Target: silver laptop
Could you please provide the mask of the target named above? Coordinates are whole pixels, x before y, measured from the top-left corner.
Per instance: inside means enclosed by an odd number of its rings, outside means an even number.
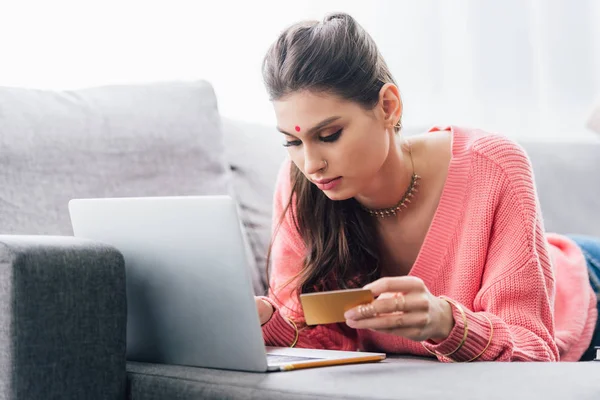
[[[319,366],[383,360],[386,354],[378,353],[351,352],[265,347],[259,320],[254,300],[246,249],[235,202],[228,196],[193,196],[187,197],[114,198],[110,199],[77,199],[69,201],[69,210],[75,237],[91,239],[111,245],[120,251],[125,258],[128,317],[127,322],[127,359],[138,361],[248,371],[281,371]]]

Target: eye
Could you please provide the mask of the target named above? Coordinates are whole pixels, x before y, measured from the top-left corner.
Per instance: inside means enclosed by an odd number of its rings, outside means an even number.
[[[301,143],[301,141],[300,140],[297,140],[293,141],[287,141],[282,145],[285,147],[299,146]]]
[[[323,142],[328,142],[326,143],[334,142],[337,140],[338,140],[342,133],[342,129],[341,129],[336,132],[328,136],[318,138]]]

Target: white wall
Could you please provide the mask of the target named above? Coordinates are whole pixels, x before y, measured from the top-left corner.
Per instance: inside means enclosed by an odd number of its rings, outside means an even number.
[[[158,1],[106,0],[54,1],[0,0],[0,85],[39,88],[66,89],[108,84],[180,79],[207,79],[214,84],[222,114],[232,118],[275,125],[274,115],[261,81],[260,66],[263,55],[282,29],[303,18],[321,19],[329,11],[350,12],[373,36],[399,83],[405,104],[404,126],[415,128],[446,123],[475,125],[516,137],[574,139],[594,137],[585,128],[585,122],[593,104],[600,98],[600,0],[511,0],[301,1]]]

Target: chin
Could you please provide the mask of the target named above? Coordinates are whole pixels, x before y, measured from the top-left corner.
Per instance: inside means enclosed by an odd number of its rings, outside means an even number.
[[[324,193],[330,200],[335,201],[341,201],[350,199],[351,198],[355,195],[347,191],[324,191]]]

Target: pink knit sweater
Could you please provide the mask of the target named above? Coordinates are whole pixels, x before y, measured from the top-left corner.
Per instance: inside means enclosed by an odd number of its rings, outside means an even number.
[[[439,205],[417,258],[409,274],[422,279],[433,295],[445,295],[460,303],[467,314],[468,337],[462,348],[451,356],[454,361],[470,360],[486,347],[492,331],[486,316],[493,322],[493,334],[490,347],[477,359],[483,361],[577,361],[590,344],[597,317],[595,296],[588,281],[588,274],[582,253],[576,244],[562,236],[545,233],[535,188],[532,169],[528,158],[520,146],[502,136],[453,126],[446,128],[452,130],[452,156],[446,181]],[[281,315],[291,318],[301,327],[297,347],[373,351],[431,356],[420,343],[396,336],[368,330],[355,330],[342,323],[306,328],[299,300],[291,294],[295,281],[284,286],[301,268],[305,247],[289,212],[275,237],[272,255],[270,302],[276,307],[275,313],[262,329],[266,345],[289,346],[295,337],[295,330]],[[455,325],[448,338],[439,343],[423,342],[428,349],[443,354],[455,351],[463,336],[464,326],[462,315],[453,307]],[[290,196],[289,160],[280,171],[274,199],[274,221],[278,220]],[[440,355],[440,361],[452,361]]]

